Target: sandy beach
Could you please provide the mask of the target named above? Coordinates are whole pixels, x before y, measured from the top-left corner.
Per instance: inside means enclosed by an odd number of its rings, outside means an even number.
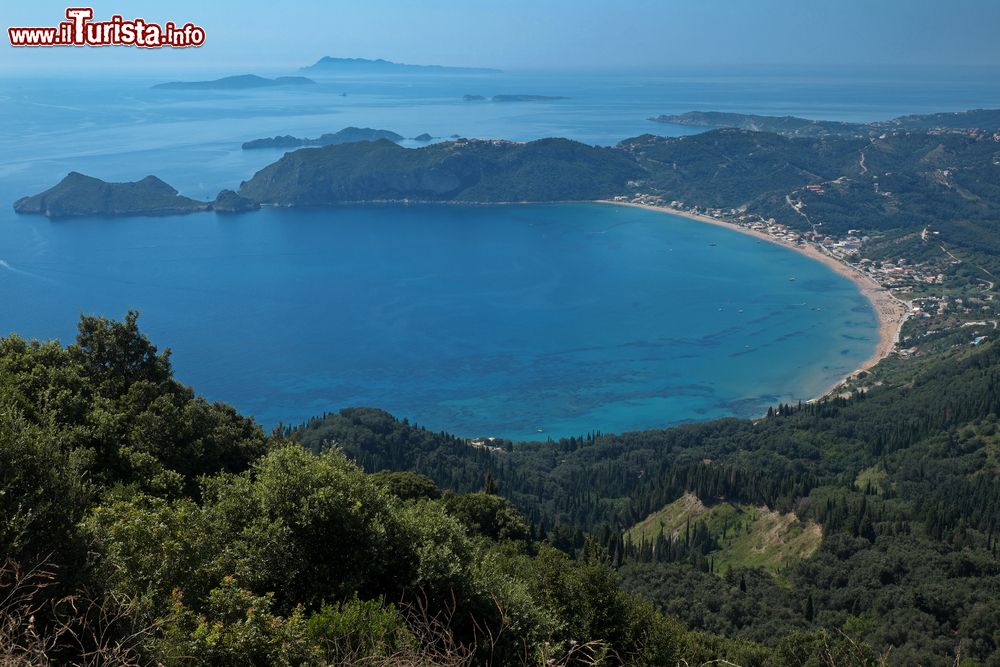
[[[765,233],[708,216],[675,209],[670,207],[605,200],[601,200],[597,203],[627,206],[680,216],[693,220],[722,227],[791,249],[823,263],[841,275],[853,281],[872,305],[879,320],[879,340],[874,354],[853,371],[837,381],[817,398],[831,394],[849,378],[872,367],[893,352],[900,336],[901,329],[910,311],[908,304],[895,297],[886,289],[866,274],[830,255],[815,244],[793,244]]]

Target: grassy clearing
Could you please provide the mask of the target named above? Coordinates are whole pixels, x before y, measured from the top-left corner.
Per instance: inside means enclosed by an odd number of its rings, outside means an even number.
[[[707,505],[690,493],[649,516],[629,530],[628,534],[632,541],[655,540],[661,530],[666,535],[683,540],[689,525],[693,529],[697,522],[703,521],[720,546],[711,553],[717,573],[721,574],[733,567],[759,567],[778,574],[789,562],[812,555],[819,546],[822,538],[822,528],[814,522],[802,522],[793,514],[781,514],[767,508],[722,501]]]

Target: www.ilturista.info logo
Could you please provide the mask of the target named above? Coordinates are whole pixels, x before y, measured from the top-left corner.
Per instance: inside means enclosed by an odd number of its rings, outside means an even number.
[[[17,47],[94,46],[131,46],[147,48],[169,47],[174,48],[198,47],[205,43],[206,34],[204,29],[189,22],[180,27],[172,21],[161,25],[139,18],[125,20],[121,15],[113,15],[108,21],[92,22],[94,13],[91,7],[72,7],[65,10],[66,20],[53,27],[8,27],[8,34],[11,45]]]

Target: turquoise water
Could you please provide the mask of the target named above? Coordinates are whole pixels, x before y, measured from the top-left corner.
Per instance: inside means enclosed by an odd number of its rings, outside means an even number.
[[[15,216],[9,206],[17,197],[46,189],[72,169],[109,180],[134,180],[154,173],[190,196],[209,199],[279,157],[282,151],[240,151],[241,141],[278,134],[314,136],[350,125],[380,127],[411,136],[422,133],[525,140],[554,135],[605,145],[646,132],[670,135],[694,130],[648,122],[649,115],[706,109],[868,121],[908,113],[1000,106],[1000,77],[973,70],[713,69],[652,72],[515,72],[496,76],[410,77],[324,80],[306,90],[281,89],[235,93],[150,91],[157,81],[219,76],[236,72],[165,73],[101,79],[12,77],[0,80],[0,333],[70,340],[80,312],[121,317],[128,308],[142,309],[141,324],[159,345],[172,347],[177,376],[211,399],[227,401],[266,424],[298,422],[318,413],[350,405],[375,405],[430,427],[472,436],[555,437],[594,430],[621,431],[726,415],[756,415],[775,402],[811,398],[872,353],[877,323],[869,305],[849,282],[794,252],[719,228],[642,210],[598,205],[462,207],[345,208],[322,211],[266,210],[234,218],[202,213],[185,217],[56,221]],[[535,104],[462,103],[465,93],[566,95],[567,100]]]
[[[7,229],[7,241],[20,249],[0,276],[0,299],[5,305],[4,326],[30,336],[68,336],[79,311],[121,315],[128,307],[142,308],[141,324],[157,342],[172,347],[177,375],[210,398],[228,401],[266,424],[296,422],[323,411],[350,405],[377,405],[424,425],[471,436],[556,437],[593,430],[620,431],[725,415],[756,415],[775,402],[808,399],[871,354],[877,323],[870,306],[848,281],[797,253],[734,232],[659,213],[597,204],[582,205],[360,207],[317,211],[265,210],[237,218],[205,213],[177,218],[32,222]]]

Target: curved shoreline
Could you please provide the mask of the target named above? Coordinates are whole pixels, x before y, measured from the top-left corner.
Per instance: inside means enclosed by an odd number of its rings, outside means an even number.
[[[826,265],[840,275],[852,281],[874,309],[879,323],[879,340],[873,355],[862,362],[860,366],[842,377],[811,401],[817,400],[833,393],[851,378],[864,371],[869,370],[894,351],[899,340],[902,327],[909,315],[910,309],[905,302],[892,295],[890,291],[862,271],[828,254],[817,245],[811,243],[795,244],[762,232],[712,217],[664,206],[606,200],[597,200],[597,203],[631,207],[678,216],[728,229],[788,248]]]

